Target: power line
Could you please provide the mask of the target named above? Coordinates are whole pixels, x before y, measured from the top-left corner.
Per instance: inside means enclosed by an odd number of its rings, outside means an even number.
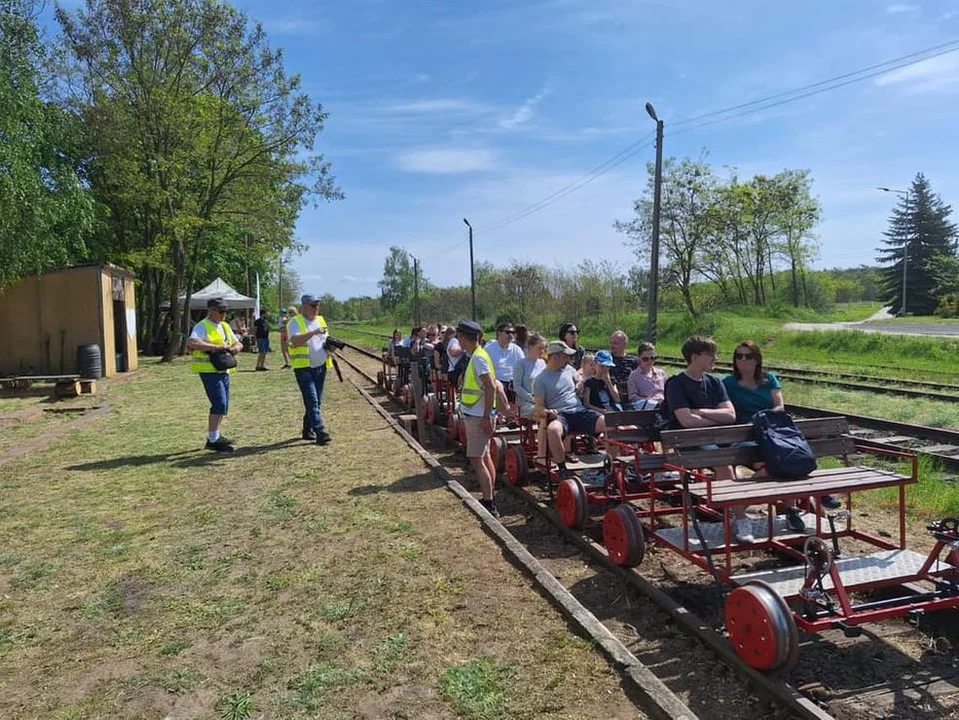
[[[959,50],[959,38],[948,42],[929,47],[879,63],[761,98],[683,119],[670,123],[671,127],[681,127],[676,131],[669,134],[673,136],[782,105],[865,80]],[[565,186],[518,212],[502,219],[483,229],[489,231],[499,229],[522,219],[541,210],[582,187],[592,182],[637,154],[655,133],[651,132],[609,158],[578,180]]]

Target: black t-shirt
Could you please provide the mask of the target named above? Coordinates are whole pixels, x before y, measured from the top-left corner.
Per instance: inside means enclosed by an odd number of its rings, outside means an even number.
[[[613,356],[615,367],[610,368],[610,374],[613,382],[618,384],[627,383],[630,373],[638,368],[640,364],[638,357],[634,355],[626,354],[619,357]]]
[[[268,320],[262,316],[256,320],[254,324],[255,328],[255,337],[258,339],[268,339],[270,329]]]
[[[434,345],[434,350],[439,356],[439,364],[435,369],[440,369],[445,371],[448,367],[447,345],[449,341],[441,340]]]
[[[728,395],[724,385],[718,378],[708,374],[704,374],[701,380],[697,381],[682,372],[668,379],[665,386],[665,406],[663,414],[669,420],[669,429],[682,429],[682,425],[675,419],[675,410],[682,408],[694,409],[715,409],[721,404],[729,401]]]
[[[603,380],[594,377],[587,379],[584,383],[584,391],[587,395],[590,405],[607,410],[613,409],[613,402],[606,384]]]

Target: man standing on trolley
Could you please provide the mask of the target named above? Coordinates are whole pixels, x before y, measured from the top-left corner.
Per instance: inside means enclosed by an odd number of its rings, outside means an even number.
[[[332,439],[325,427],[321,413],[322,396],[328,367],[332,367],[332,359],[328,354],[325,347],[329,329],[323,316],[318,314],[319,301],[314,295],[306,294],[301,297],[301,313],[291,318],[288,324],[290,362],[303,398],[305,410],[302,428],[302,437],[306,440],[314,441],[319,445],[327,445]]]

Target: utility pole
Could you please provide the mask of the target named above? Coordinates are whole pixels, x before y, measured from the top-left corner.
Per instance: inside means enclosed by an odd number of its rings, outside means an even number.
[[[472,227],[466,218],[463,218],[463,221],[469,229],[470,268],[471,302],[471,318],[474,322],[476,319],[475,283],[473,244],[473,231]]]
[[[284,307],[282,294],[283,290],[283,250],[279,254],[279,262],[278,285],[278,312],[282,312]]]
[[[906,313],[907,287],[907,273],[908,261],[909,237],[905,237],[903,247],[903,261],[902,284],[901,306],[899,315],[904,317]],[[897,194],[903,196],[905,200],[905,210],[908,217],[910,205],[910,190],[901,190],[884,187],[877,188],[883,191]],[[907,218],[910,222],[912,218]]]
[[[659,119],[652,104],[647,101],[645,108],[650,117],[656,122],[656,162],[655,166],[653,220],[650,266],[647,341],[653,344],[656,340],[658,315],[658,291],[659,257],[662,170],[663,134],[664,125],[663,121]]]
[[[414,324],[418,327],[420,324],[420,310],[418,286],[419,265],[417,257],[413,257],[414,265]]]

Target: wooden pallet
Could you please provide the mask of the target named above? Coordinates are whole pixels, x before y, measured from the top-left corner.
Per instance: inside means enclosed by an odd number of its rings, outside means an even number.
[[[96,394],[96,381],[89,379],[81,379],[79,375],[34,375],[32,376],[19,376],[0,378],[0,393],[7,395],[47,395],[52,394],[58,397],[76,397],[82,394]]]

